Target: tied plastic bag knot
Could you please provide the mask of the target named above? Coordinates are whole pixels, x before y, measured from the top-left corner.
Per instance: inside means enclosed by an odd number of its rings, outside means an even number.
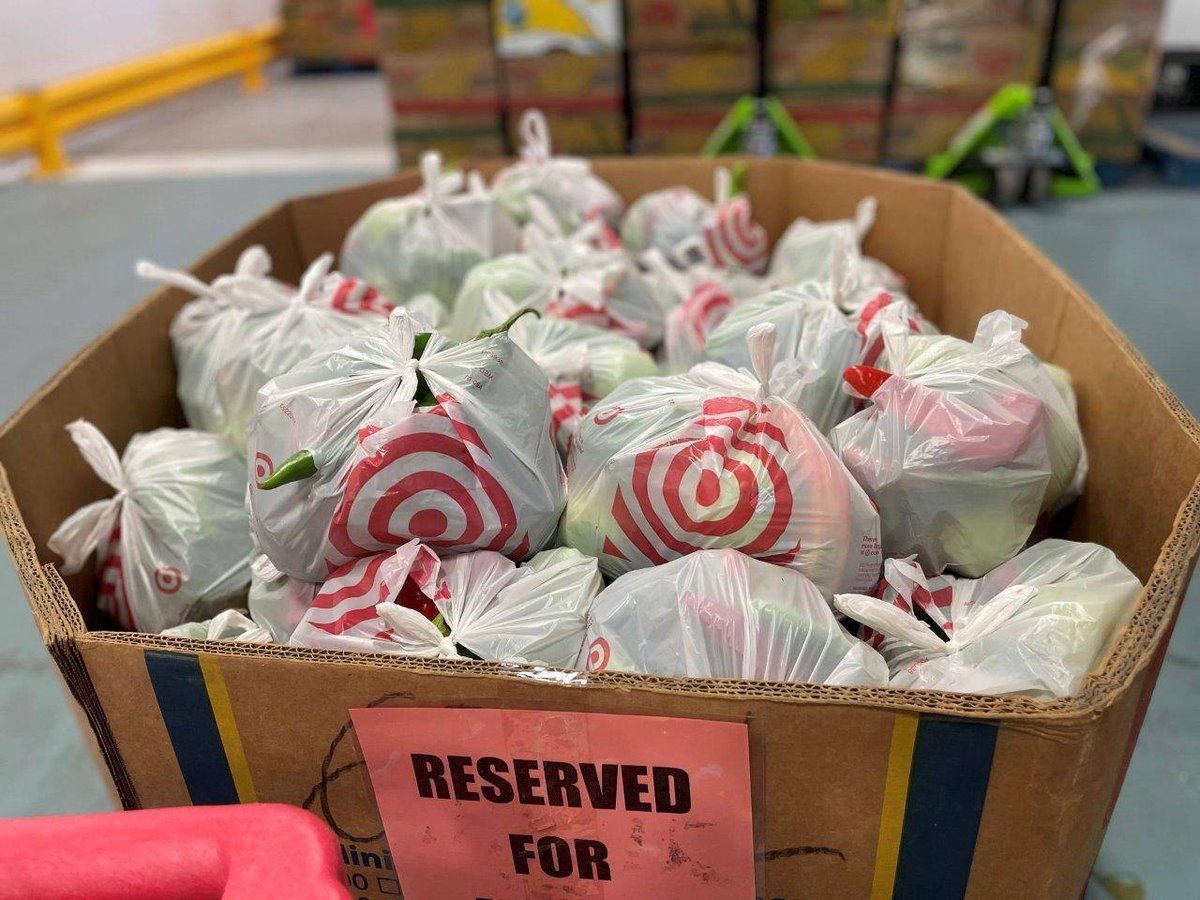
[[[445,635],[433,623],[418,612],[393,602],[382,602],[375,606],[376,613],[390,629],[389,640],[398,645],[403,652],[414,655],[442,659],[460,658],[452,627]]]
[[[77,449],[99,478],[115,490],[113,497],[88,504],[66,519],[48,540],[48,547],[64,559],[62,570],[65,574],[74,574],[81,570],[87,559],[106,544],[114,530],[121,507],[129,492],[129,483],[114,447],[94,425],[81,418],[65,426]]]
[[[334,259],[332,254],[327,252],[323,254],[313,261],[303,274],[299,286],[292,298],[292,308],[302,308],[311,304],[319,298],[327,276],[331,271]]]
[[[388,339],[397,356],[406,365],[411,364],[415,366],[416,362],[415,353],[416,324],[410,312],[403,308],[396,308],[389,316],[387,325],[388,331]]]
[[[864,239],[873,226],[876,219],[878,203],[874,196],[867,196],[857,204],[853,220],[853,224],[860,242]]]
[[[751,359],[754,374],[759,383],[760,400],[764,400],[769,395],[771,377],[774,367],[776,351],[776,329],[774,323],[764,322],[751,327],[746,334],[746,343]]]
[[[521,157],[535,163],[545,163],[551,159],[551,145],[550,132],[547,121],[540,109],[527,109],[521,116],[519,124],[519,132],[522,142]]]
[[[733,181],[731,171],[726,167],[718,167],[714,172],[714,200],[717,205],[723,204],[729,201],[733,195]]]

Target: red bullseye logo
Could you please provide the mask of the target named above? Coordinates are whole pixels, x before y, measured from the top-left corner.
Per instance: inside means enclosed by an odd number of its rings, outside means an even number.
[[[589,652],[587,666],[587,671],[594,672],[600,672],[605,671],[612,655],[610,646],[606,639],[598,636],[589,646]]]
[[[255,477],[256,481],[260,482],[271,476],[274,472],[273,461],[270,456],[262,452],[256,452],[255,457]]]
[[[177,567],[161,564],[154,570],[154,579],[157,589],[163,594],[174,594],[180,589],[182,582],[181,572]]]

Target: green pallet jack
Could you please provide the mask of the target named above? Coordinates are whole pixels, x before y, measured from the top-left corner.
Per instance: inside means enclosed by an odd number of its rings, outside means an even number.
[[[777,98],[769,96],[765,97],[744,96],[739,98],[702,147],[702,154],[706,156],[731,155],[771,156],[783,155],[807,159],[815,158],[816,154],[798,126]]]
[[[1056,104],[1051,89],[1011,83],[998,90],[957,132],[945,150],[928,158],[924,171],[928,177],[956,180],[978,194],[990,196],[999,207],[1023,200],[1038,204],[1048,196],[1067,198],[1088,196],[1097,192],[1101,185],[1095,171],[1093,158],[1085,151]]]

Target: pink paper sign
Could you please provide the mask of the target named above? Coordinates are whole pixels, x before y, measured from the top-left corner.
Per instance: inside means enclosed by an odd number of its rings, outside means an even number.
[[[660,900],[741,900],[755,895],[748,743],[745,724],[658,717],[521,710],[375,708],[350,711],[406,900],[526,900],[530,898],[656,898]]]

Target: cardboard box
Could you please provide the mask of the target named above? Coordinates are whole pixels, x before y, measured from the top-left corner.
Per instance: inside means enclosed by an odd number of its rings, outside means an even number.
[[[1153,92],[1157,82],[1161,52],[1156,40],[1152,38],[1135,44],[1128,44],[1099,63],[1099,87],[1104,93],[1132,96],[1146,96]],[[1065,43],[1057,51],[1052,76],[1052,84],[1060,96],[1071,96],[1083,81],[1082,45]]]
[[[1167,0],[1063,0],[1061,16],[1062,36],[1068,36],[1071,43],[1085,43],[1117,24],[1125,25],[1134,43],[1157,35]]]
[[[1142,135],[1153,98],[1149,93],[1142,96],[1119,94],[1107,94],[1102,96],[1082,125],[1076,129],[1076,134],[1084,148],[1100,162],[1133,163],[1141,157],[1142,145]],[[1068,98],[1059,98],[1065,115],[1071,116],[1075,108]]]
[[[906,0],[768,0],[769,21],[776,24],[788,21],[801,21],[810,22],[814,20],[836,21],[851,20],[861,23],[881,24],[890,28],[895,22]]]
[[[1051,0],[910,0],[903,4],[899,19],[899,29],[901,34],[943,27],[971,27],[1017,25],[1045,28],[1049,26],[1049,15],[1052,4]]]
[[[729,111],[729,103],[722,97],[707,102],[701,96],[684,103],[639,103],[634,108],[632,151],[636,153],[663,155],[697,155],[704,144]]]
[[[630,89],[635,106],[684,99],[689,102],[724,103],[726,108],[741,95],[756,93],[758,78],[758,58],[756,46],[741,50],[716,49],[689,51],[647,50],[630,54]]]
[[[964,94],[993,90],[1009,82],[1037,82],[1043,64],[1045,35],[1042,28],[1023,25],[973,26],[937,28],[907,33],[901,37],[897,81],[902,88]]]
[[[375,0],[380,53],[411,52],[426,52],[434,50],[462,51],[479,48],[492,53],[491,9],[488,0]]]
[[[493,26],[497,53],[504,58],[536,56],[556,50],[590,53],[616,52],[623,48],[622,0],[492,0]]]
[[[618,105],[624,92],[622,60],[619,54],[580,54],[563,51],[555,51],[536,57],[512,58],[500,60],[505,95],[509,100],[535,106],[539,100],[567,100],[589,102],[599,98],[615,98]]]
[[[304,66],[368,66],[374,63],[378,51],[377,30],[372,0],[285,0],[281,7],[282,29],[281,52]]]
[[[854,23],[829,22],[799,23],[793,22],[773,30],[768,46],[769,56],[767,78],[771,92],[786,96],[794,93],[827,92],[834,86],[851,90],[864,88],[880,91],[890,78],[894,40],[888,35],[861,28]]]
[[[393,119],[392,135],[398,164],[402,166],[415,165],[426,150],[439,150],[447,161],[501,155],[506,152],[505,138],[498,111],[482,114],[421,112],[398,114]]]
[[[886,110],[882,92],[862,94],[833,92],[826,94],[814,93],[793,101],[785,101],[786,108],[819,158],[849,161],[860,163],[874,163],[880,159],[880,143]]]
[[[986,103],[992,91],[973,94],[948,95],[904,89],[897,91],[887,116],[884,161],[902,163],[923,163],[931,154],[945,150],[952,137],[974,112]]]
[[[903,272],[924,312],[949,334],[970,335],[982,313],[1002,307],[1027,320],[1030,348],[1072,373],[1091,466],[1085,496],[1057,524],[1069,538],[1106,544],[1146,583],[1126,628],[1075,697],[1046,701],[934,692],[598,674],[572,684],[522,676],[511,667],[464,660],[442,661],[200,641],[97,630],[91,572],[63,580],[45,541],[62,520],[82,505],[111,494],[80,457],[63,426],[86,415],[120,448],[134,432],[181,423],[168,336],[169,321],[190,297],[175,288],[159,288],[75,357],[0,428],[0,514],[15,566],[45,643],[92,725],[126,807],[259,800],[307,806],[330,823],[339,837],[354,895],[382,900],[400,891],[347,711],[379,705],[567,710],[722,720],[748,724],[760,896],[843,900],[885,896],[982,900],[1073,900],[1082,894],[1136,738],[1200,544],[1200,426],[1094,302],[990,207],[955,185],[824,162],[748,159],[746,185],[756,216],[774,240],[798,214],[820,220],[848,217],[861,197],[877,196],[880,214],[864,249]],[[373,201],[415,190],[420,179],[411,169],[390,180],[282,203],[221,243],[190,269],[204,281],[230,271],[243,248],[261,242],[271,254],[279,277],[294,280],[321,251],[337,251],[349,226]],[[718,160],[616,158],[597,160],[594,169],[629,198],[678,183],[708,193]]]
[[[671,50],[693,50],[718,47],[737,49],[746,47],[756,41],[756,0],[626,0],[628,20],[626,29],[628,45],[633,52],[650,49]]]
[[[500,88],[497,61],[493,55],[479,51],[435,51],[426,53],[401,53],[389,54],[381,59],[380,64],[385,76],[394,110],[398,113],[423,111],[450,112],[456,109],[465,114],[476,114],[500,109]]]
[[[521,112],[530,106],[540,109],[546,117],[549,126],[553,151],[557,153],[582,156],[620,154],[626,151],[626,120],[623,104],[619,97],[594,98],[584,102],[557,104],[550,99],[528,104],[521,102],[510,103],[507,116],[509,138],[512,147],[520,149],[519,121]]]

